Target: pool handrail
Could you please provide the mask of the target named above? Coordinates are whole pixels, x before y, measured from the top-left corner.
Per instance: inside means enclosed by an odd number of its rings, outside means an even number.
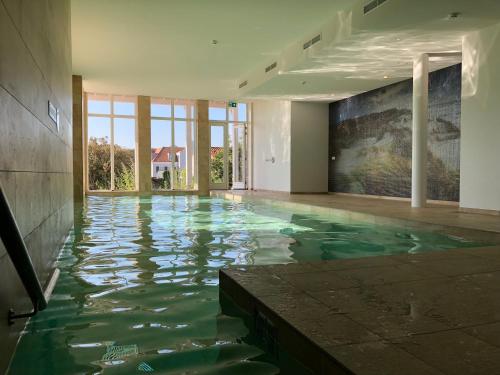
[[[9,324],[13,324],[15,319],[27,318],[33,316],[39,311],[44,310],[47,306],[47,300],[35,270],[30,256],[11,209],[1,184],[0,185],[0,237],[9,256],[23,284],[25,289],[31,300],[33,307],[33,311],[21,314],[16,314],[13,309],[9,309],[8,318]]]

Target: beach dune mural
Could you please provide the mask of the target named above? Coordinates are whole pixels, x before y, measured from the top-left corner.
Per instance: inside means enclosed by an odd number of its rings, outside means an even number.
[[[412,79],[401,82],[330,104],[330,142],[329,191],[398,197],[411,197],[412,113]],[[428,160],[428,198],[436,200],[459,201],[461,74],[461,64],[433,72],[429,75],[429,127]]]

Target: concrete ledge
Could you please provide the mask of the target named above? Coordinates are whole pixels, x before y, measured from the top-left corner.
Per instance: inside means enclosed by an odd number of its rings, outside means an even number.
[[[317,374],[395,375],[482,374],[500,373],[500,301],[498,297],[500,281],[500,246],[428,252],[412,255],[401,255],[270,266],[256,266],[232,268],[219,271],[221,292],[228,296],[240,307],[253,316],[254,326],[261,334],[272,336],[265,341],[275,343]]]

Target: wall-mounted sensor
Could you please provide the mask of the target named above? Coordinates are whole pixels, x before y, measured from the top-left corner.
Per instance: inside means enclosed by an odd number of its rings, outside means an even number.
[[[54,123],[56,126],[57,131],[59,131],[59,109],[52,103],[51,103],[49,99],[48,104],[48,115]]]

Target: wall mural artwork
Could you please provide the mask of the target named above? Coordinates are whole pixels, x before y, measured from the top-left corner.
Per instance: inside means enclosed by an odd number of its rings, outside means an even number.
[[[412,79],[401,82],[330,104],[330,140],[329,191],[397,197],[411,197],[412,114]],[[461,100],[461,64],[450,67],[433,72],[429,75],[429,109],[428,198],[436,200],[459,201],[460,130]],[[336,160],[331,160],[334,155]]]

